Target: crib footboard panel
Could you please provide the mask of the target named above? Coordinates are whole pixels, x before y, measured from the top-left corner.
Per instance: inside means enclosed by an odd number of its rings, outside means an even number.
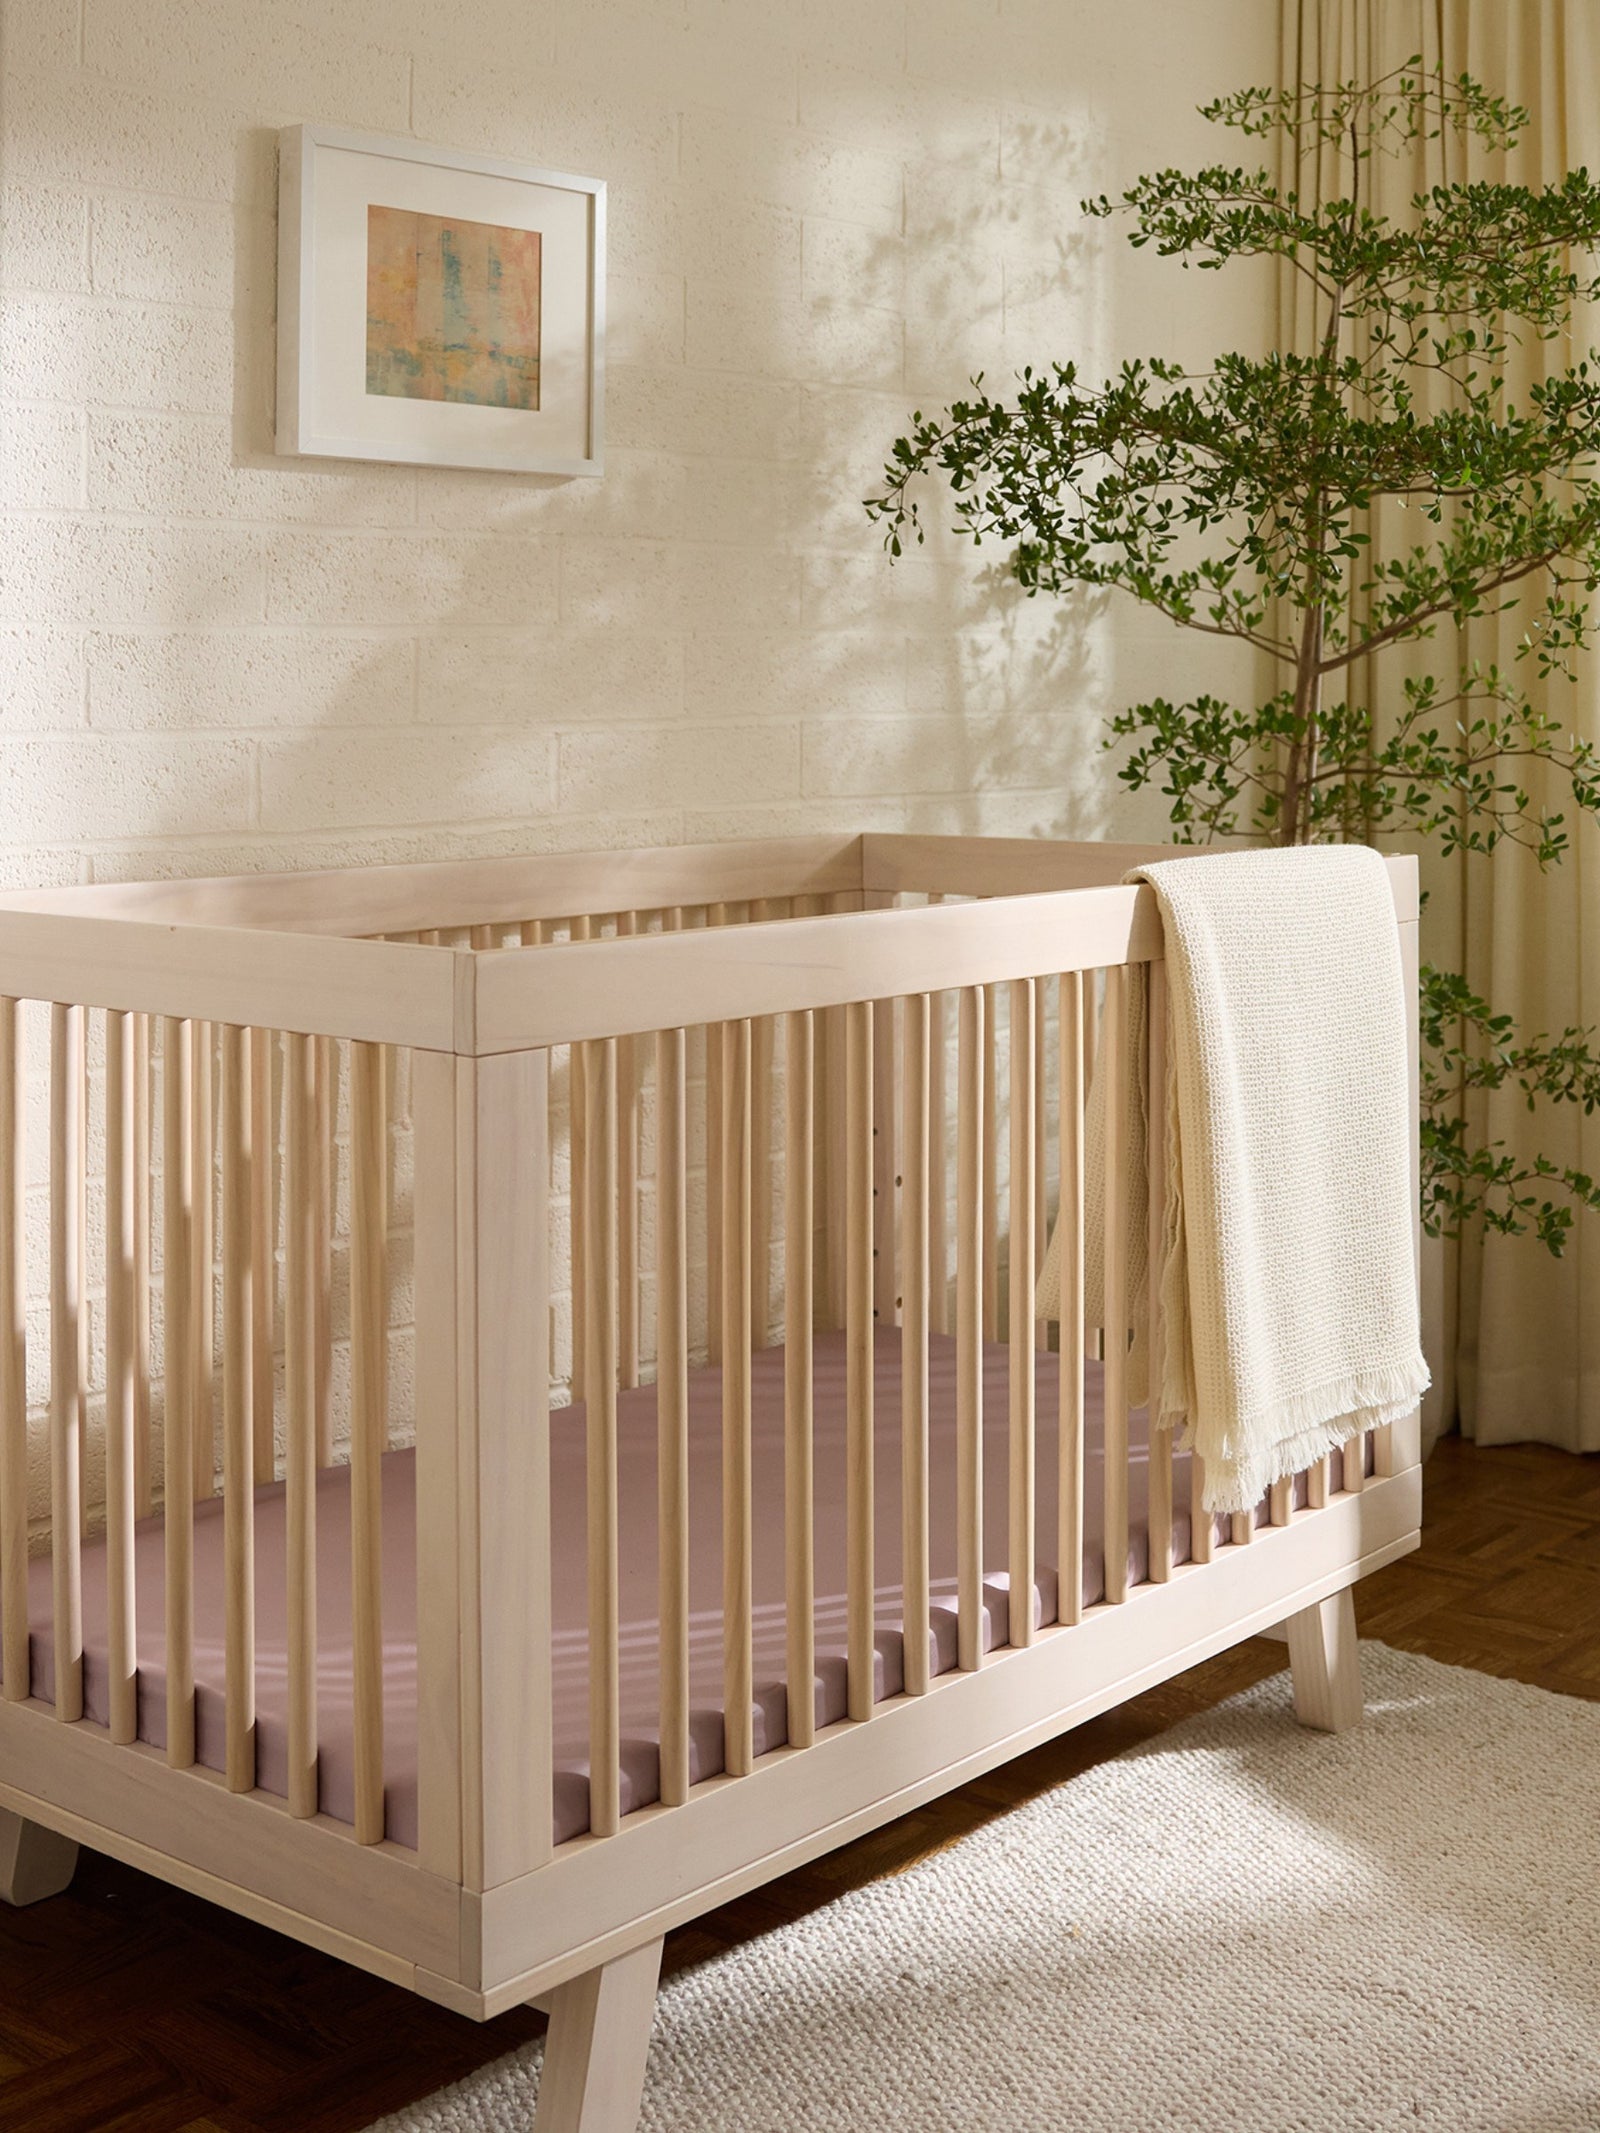
[[[0,1707],[0,1805],[313,1943],[386,1975],[419,1970],[461,1973],[461,1892],[453,1883],[419,1870],[413,1853],[394,1844],[359,1845],[344,1824],[296,1819],[279,1803],[228,1792],[223,1778],[206,1770],[173,1771],[159,1751],[139,1744],[115,1748],[103,1730],[87,1722],[61,1724],[49,1705],[2,1703]]]
[[[817,1856],[1156,1685],[1411,1551],[1420,1543],[1420,1473],[1414,1469],[1339,1500],[1293,1528],[1264,1532],[1253,1548],[1226,1548],[1211,1566],[1180,1566],[1166,1584],[1141,1586],[1126,1604],[1096,1606],[1076,1627],[1042,1630],[1031,1648],[996,1652],[981,1673],[939,1676],[926,1696],[905,1696],[879,1706],[870,1726],[844,1720],[804,1750],[776,1749],[748,1777],[709,1779],[682,1808],[641,1810],[614,1839],[579,1839],[560,1849],[550,1867],[469,1901],[468,1938],[481,1940],[483,1993],[454,1996],[464,2010],[490,2017]]]

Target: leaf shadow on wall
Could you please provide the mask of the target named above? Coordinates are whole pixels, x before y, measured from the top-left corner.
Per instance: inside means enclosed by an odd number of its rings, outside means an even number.
[[[815,297],[818,317],[847,312],[854,298],[902,291],[903,384],[862,395],[860,419],[819,444],[802,470],[794,505],[796,521],[824,528],[836,573],[849,564],[869,585],[904,657],[905,719],[862,752],[856,796],[894,811],[897,826],[956,832],[1014,831],[1083,837],[1106,833],[1111,770],[1100,749],[1110,650],[1106,599],[1087,590],[1066,600],[1025,595],[996,546],[977,551],[956,530],[949,488],[925,481],[919,490],[926,541],[891,563],[860,499],[882,493],[884,462],[915,408],[929,414],[967,395],[975,376],[1000,389],[1024,367],[1072,357],[1093,368],[1102,299],[1102,238],[1075,213],[1097,146],[1082,127],[1038,119],[1013,125],[1007,145],[1031,182],[1008,184],[977,170],[909,183],[905,235],[880,239],[865,255],[856,286]]]

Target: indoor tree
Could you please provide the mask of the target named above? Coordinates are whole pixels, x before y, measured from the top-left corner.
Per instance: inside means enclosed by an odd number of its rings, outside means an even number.
[[[1179,841],[1370,842],[1395,833],[1474,855],[1517,842],[1548,868],[1568,850],[1567,809],[1600,815],[1600,757],[1545,709],[1546,684],[1594,640],[1600,551],[1600,365],[1559,362],[1576,306],[1600,294],[1589,255],[1600,241],[1600,188],[1581,170],[1542,190],[1475,175],[1415,192],[1397,216],[1374,204],[1374,159],[1449,134],[1470,157],[1511,148],[1528,115],[1465,75],[1445,81],[1413,61],[1376,82],[1245,90],[1202,108],[1202,116],[1251,140],[1278,141],[1278,168],[1163,169],[1083,206],[1090,217],[1127,219],[1129,241],[1205,270],[1264,256],[1301,283],[1314,321],[1307,348],[1221,354],[1200,373],[1157,358],[1131,359],[1103,382],[1065,361],[1022,373],[1013,394],[972,393],[894,442],[883,493],[867,503],[893,555],[922,537],[917,486],[930,473],[947,481],[961,533],[1007,544],[1007,569],[1031,595],[1104,587],[1158,610],[1176,625],[1250,646],[1271,679],[1257,702],[1155,699],[1118,710],[1107,735],[1128,786],[1162,791]],[[1435,1232],[1475,1216],[1503,1232],[1532,1228],[1559,1253],[1578,1206],[1600,1207],[1600,1185],[1577,1169],[1474,1141],[1463,1113],[1468,1091],[1515,1087],[1530,1103],[1600,1104],[1600,1053],[1589,1031],[1525,1037],[1457,974],[1428,964],[1423,971],[1424,1219]],[[1507,384],[1507,357],[1518,341],[1552,343],[1519,405]],[[1504,663],[1471,656],[1473,629],[1511,613],[1517,635]]]

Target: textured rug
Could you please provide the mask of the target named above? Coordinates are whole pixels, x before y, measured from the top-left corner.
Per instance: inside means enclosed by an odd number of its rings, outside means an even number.
[[[1367,1723],[1336,1739],[1295,1726],[1284,1674],[989,1825],[944,1853],[665,1983],[658,2011],[641,2125],[649,2133],[1341,2133],[1593,2133],[1600,2124],[1600,1708],[1373,1645],[1363,1646]],[[540,2068],[535,2045],[389,2119],[373,2133],[528,2133]]]

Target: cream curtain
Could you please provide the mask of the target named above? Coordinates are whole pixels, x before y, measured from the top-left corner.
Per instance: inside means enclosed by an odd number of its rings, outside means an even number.
[[[1481,1237],[1428,1255],[1435,1430],[1455,1422],[1485,1445],[1535,1439],[1583,1452],[1600,1449],[1600,1216],[1580,1214],[1564,1258],[1557,1262],[1529,1237]],[[1283,0],[1281,64],[1283,82],[1376,77],[1416,54],[1448,79],[1464,71],[1528,109],[1533,120],[1514,151],[1494,159],[1473,151],[1473,172],[1533,184],[1557,181],[1571,167],[1600,168],[1600,9],[1594,0]],[[1424,954],[1463,970],[1471,984],[1530,1034],[1600,1023],[1600,830],[1567,809],[1573,848],[1565,864],[1543,875],[1520,851],[1428,864]],[[1535,1119],[1509,1091],[1486,1102],[1473,1123],[1525,1158],[1541,1153],[1600,1177],[1600,1116],[1586,1120],[1575,1107],[1543,1108]],[[1375,204],[1397,213],[1418,187],[1463,176],[1468,155],[1455,138],[1419,144],[1411,159],[1373,159]],[[1564,367],[1600,342],[1600,318],[1579,315],[1571,343],[1529,343],[1514,355],[1510,397],[1515,402],[1544,366]],[[1548,709],[1578,732],[1600,741],[1600,658],[1589,658],[1573,684],[1550,683]],[[1466,655],[1507,662],[1516,625],[1504,620],[1473,629]],[[1310,320],[1288,274],[1280,291],[1280,333],[1303,347]],[[1381,723],[1384,697],[1398,693],[1399,669],[1391,663],[1366,678]],[[1429,649],[1428,664],[1437,671],[1458,649],[1441,636]]]

